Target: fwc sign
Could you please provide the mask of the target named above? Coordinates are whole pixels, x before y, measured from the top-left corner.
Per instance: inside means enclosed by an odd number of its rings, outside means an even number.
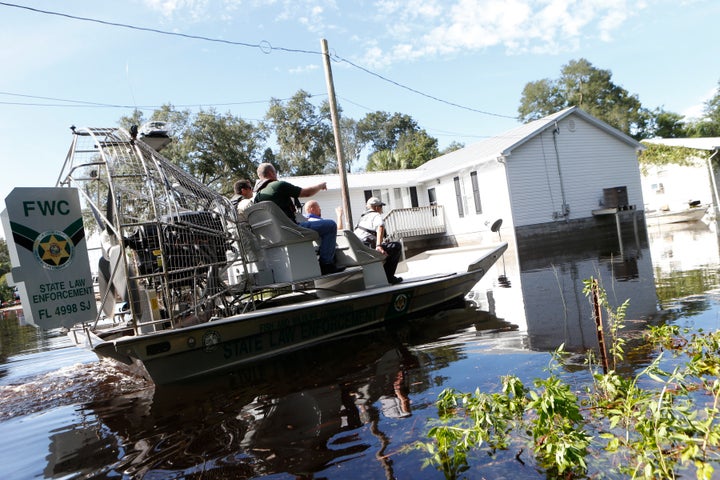
[[[97,310],[77,189],[65,188],[15,188],[5,200],[7,209],[1,215],[11,261],[13,267],[8,282],[18,286],[26,320],[41,328],[50,329],[62,326],[69,327],[77,323],[95,320]]]

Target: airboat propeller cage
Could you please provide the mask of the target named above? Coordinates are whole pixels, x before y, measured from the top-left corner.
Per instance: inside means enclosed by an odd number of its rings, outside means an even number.
[[[241,258],[250,263],[258,259],[244,249],[238,232],[237,215],[229,200],[206,186],[148,146],[145,142],[136,140],[126,130],[110,128],[75,128],[73,142],[58,180],[58,186],[76,188],[80,195],[82,215],[88,234],[101,239],[99,265],[90,265],[91,270],[99,272],[100,283],[111,287],[104,289],[100,302],[107,317],[118,314],[119,305],[129,306],[129,312],[143,331],[153,331],[155,325],[190,317],[208,319],[216,314],[231,287],[221,279],[233,261]],[[240,278],[247,279],[247,270]]]

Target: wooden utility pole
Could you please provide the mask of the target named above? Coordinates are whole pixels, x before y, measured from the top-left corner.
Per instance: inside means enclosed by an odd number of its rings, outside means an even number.
[[[337,107],[333,80],[326,38],[321,41],[328,95],[336,149],[336,154],[341,185],[343,216],[343,224],[344,228],[352,230],[353,223],[349,200],[349,193],[341,138],[339,117]]]

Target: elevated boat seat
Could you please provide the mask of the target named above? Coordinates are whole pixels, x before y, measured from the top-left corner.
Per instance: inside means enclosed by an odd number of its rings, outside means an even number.
[[[339,230],[337,236],[337,246],[335,255],[336,265],[348,267],[357,266],[363,267],[363,277],[365,288],[369,288],[388,285],[387,278],[383,267],[385,258],[383,254],[367,246],[350,230]]]
[[[265,253],[266,264],[271,271],[274,283],[287,282],[293,282],[320,276],[321,274],[314,245],[320,241],[318,233],[313,230],[296,225],[274,202],[265,201],[248,207],[244,213],[253,232],[259,240],[261,246]]]

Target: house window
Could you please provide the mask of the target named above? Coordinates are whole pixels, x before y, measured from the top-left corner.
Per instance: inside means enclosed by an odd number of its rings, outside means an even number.
[[[417,190],[415,186],[411,186],[409,190],[410,191],[411,205],[414,208],[419,206],[418,198],[417,194]]]
[[[400,208],[404,207],[402,192],[400,188],[394,188],[392,193],[393,195],[393,205]]]
[[[435,188],[429,188],[428,191],[428,200],[430,205],[437,205],[437,200],[436,195]]]
[[[474,171],[470,173],[475,209],[477,214],[482,214],[482,209],[479,189],[478,182],[477,173],[478,172]]]
[[[364,193],[365,201],[369,200],[369,198],[373,197],[373,196],[381,199],[382,200],[382,191],[380,190],[374,189],[376,190],[364,190]],[[388,200],[383,200],[386,204]]]
[[[456,197],[458,212],[458,216],[463,219],[464,216],[463,202],[462,195],[460,181],[459,177],[454,177],[454,181]]]
[[[434,217],[438,215],[437,208],[437,202],[435,188],[429,188],[427,192],[428,192],[428,197],[429,205],[434,208],[431,209],[432,216]]]

